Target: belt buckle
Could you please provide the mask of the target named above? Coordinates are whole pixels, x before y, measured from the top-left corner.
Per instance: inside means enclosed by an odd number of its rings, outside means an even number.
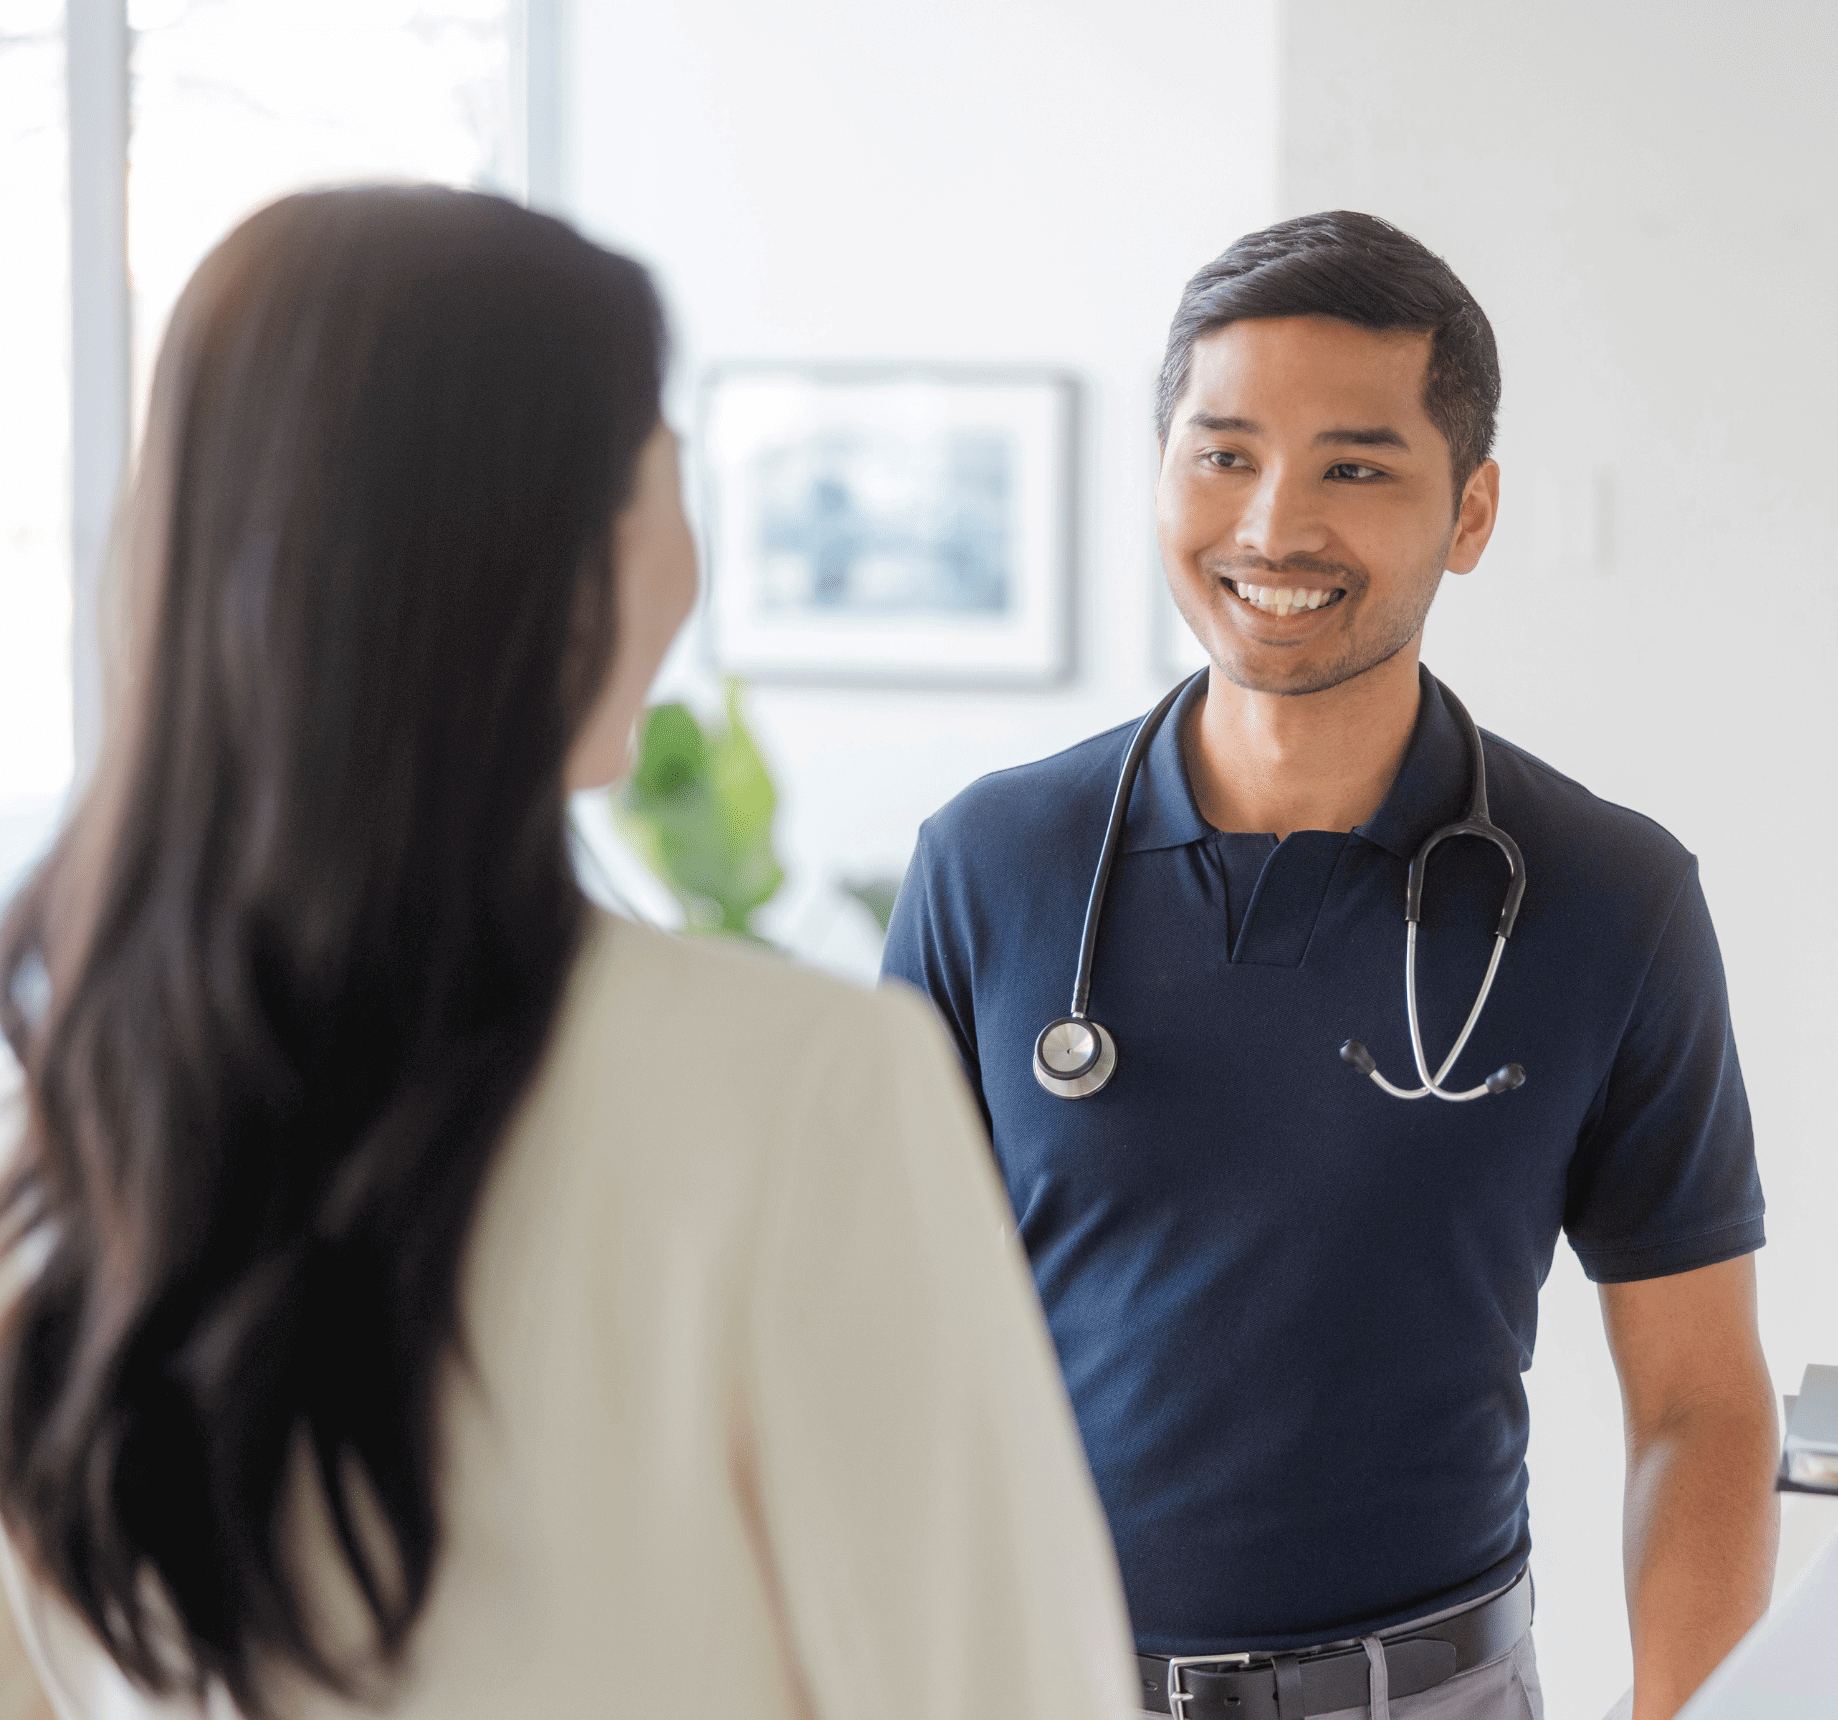
[[[1225,1666],[1248,1667],[1255,1655],[1248,1651],[1238,1653],[1171,1657],[1167,1658],[1168,1678],[1167,1697],[1174,1720],[1187,1720],[1185,1703],[1195,1699],[1195,1694],[1181,1689],[1183,1670],[1198,1666]]]

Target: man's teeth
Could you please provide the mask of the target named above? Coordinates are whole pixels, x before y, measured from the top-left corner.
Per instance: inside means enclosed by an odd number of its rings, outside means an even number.
[[[1234,581],[1230,583],[1236,594],[1259,609],[1281,616],[1318,608],[1329,602],[1336,595],[1332,590],[1265,587]]]

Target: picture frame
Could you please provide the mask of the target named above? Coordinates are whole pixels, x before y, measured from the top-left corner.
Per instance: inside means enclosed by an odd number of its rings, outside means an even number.
[[[1051,686],[1072,675],[1078,384],[1071,374],[1051,367],[753,362],[717,365],[703,378],[699,415],[700,488],[709,577],[706,641],[718,669],[761,682],[979,688]]]

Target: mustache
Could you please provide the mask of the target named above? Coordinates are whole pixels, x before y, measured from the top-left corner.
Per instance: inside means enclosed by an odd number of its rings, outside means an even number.
[[[1356,566],[1298,553],[1275,562],[1261,556],[1245,555],[1207,563],[1206,570],[1212,576],[1223,579],[1249,579],[1256,583],[1280,583],[1284,575],[1308,574],[1332,580],[1351,595],[1363,592],[1370,580],[1364,571]]]

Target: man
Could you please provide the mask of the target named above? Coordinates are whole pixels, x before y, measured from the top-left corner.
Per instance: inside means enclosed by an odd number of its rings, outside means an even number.
[[[1767,1605],[1775,1544],[1773,1400],[1755,1329],[1752,1252],[1762,1244],[1762,1201],[1716,943],[1690,855],[1663,831],[1489,735],[1483,753],[1491,817],[1521,848],[1528,883],[1495,986],[1446,1088],[1458,1093],[1514,1062],[1526,1078],[1467,1103],[1401,1102],[1361,1075],[1370,1068],[1419,1088],[1402,998],[1407,867],[1426,837],[1468,811],[1473,761],[1458,710],[1418,664],[1423,623],[1444,572],[1475,568],[1496,520],[1498,363],[1487,319],[1444,262],[1385,222],[1343,212],[1290,221],[1243,239],[1191,281],[1174,319],[1159,392],[1158,538],[1175,601],[1211,658],[1147,745],[1098,926],[1089,1014],[1115,1037],[1115,1075],[1076,1103],[1034,1071],[1035,1036],[1067,1009],[1083,913],[1134,723],[974,785],[927,823],[890,929],[884,970],[927,991],[951,1030],[981,1101],[1113,1530],[1133,1615],[1146,1711],[1243,1720],[1336,1713],[1460,1720],[1541,1712],[1530,1642],[1525,1393],[1540,1288],[1561,1228],[1598,1284],[1627,1420],[1626,1573],[1638,1720],[1669,1717]],[[1462,1029],[1491,953],[1509,872],[1491,843],[1462,836],[1429,860],[1416,956],[1424,1055],[1432,1075]]]

